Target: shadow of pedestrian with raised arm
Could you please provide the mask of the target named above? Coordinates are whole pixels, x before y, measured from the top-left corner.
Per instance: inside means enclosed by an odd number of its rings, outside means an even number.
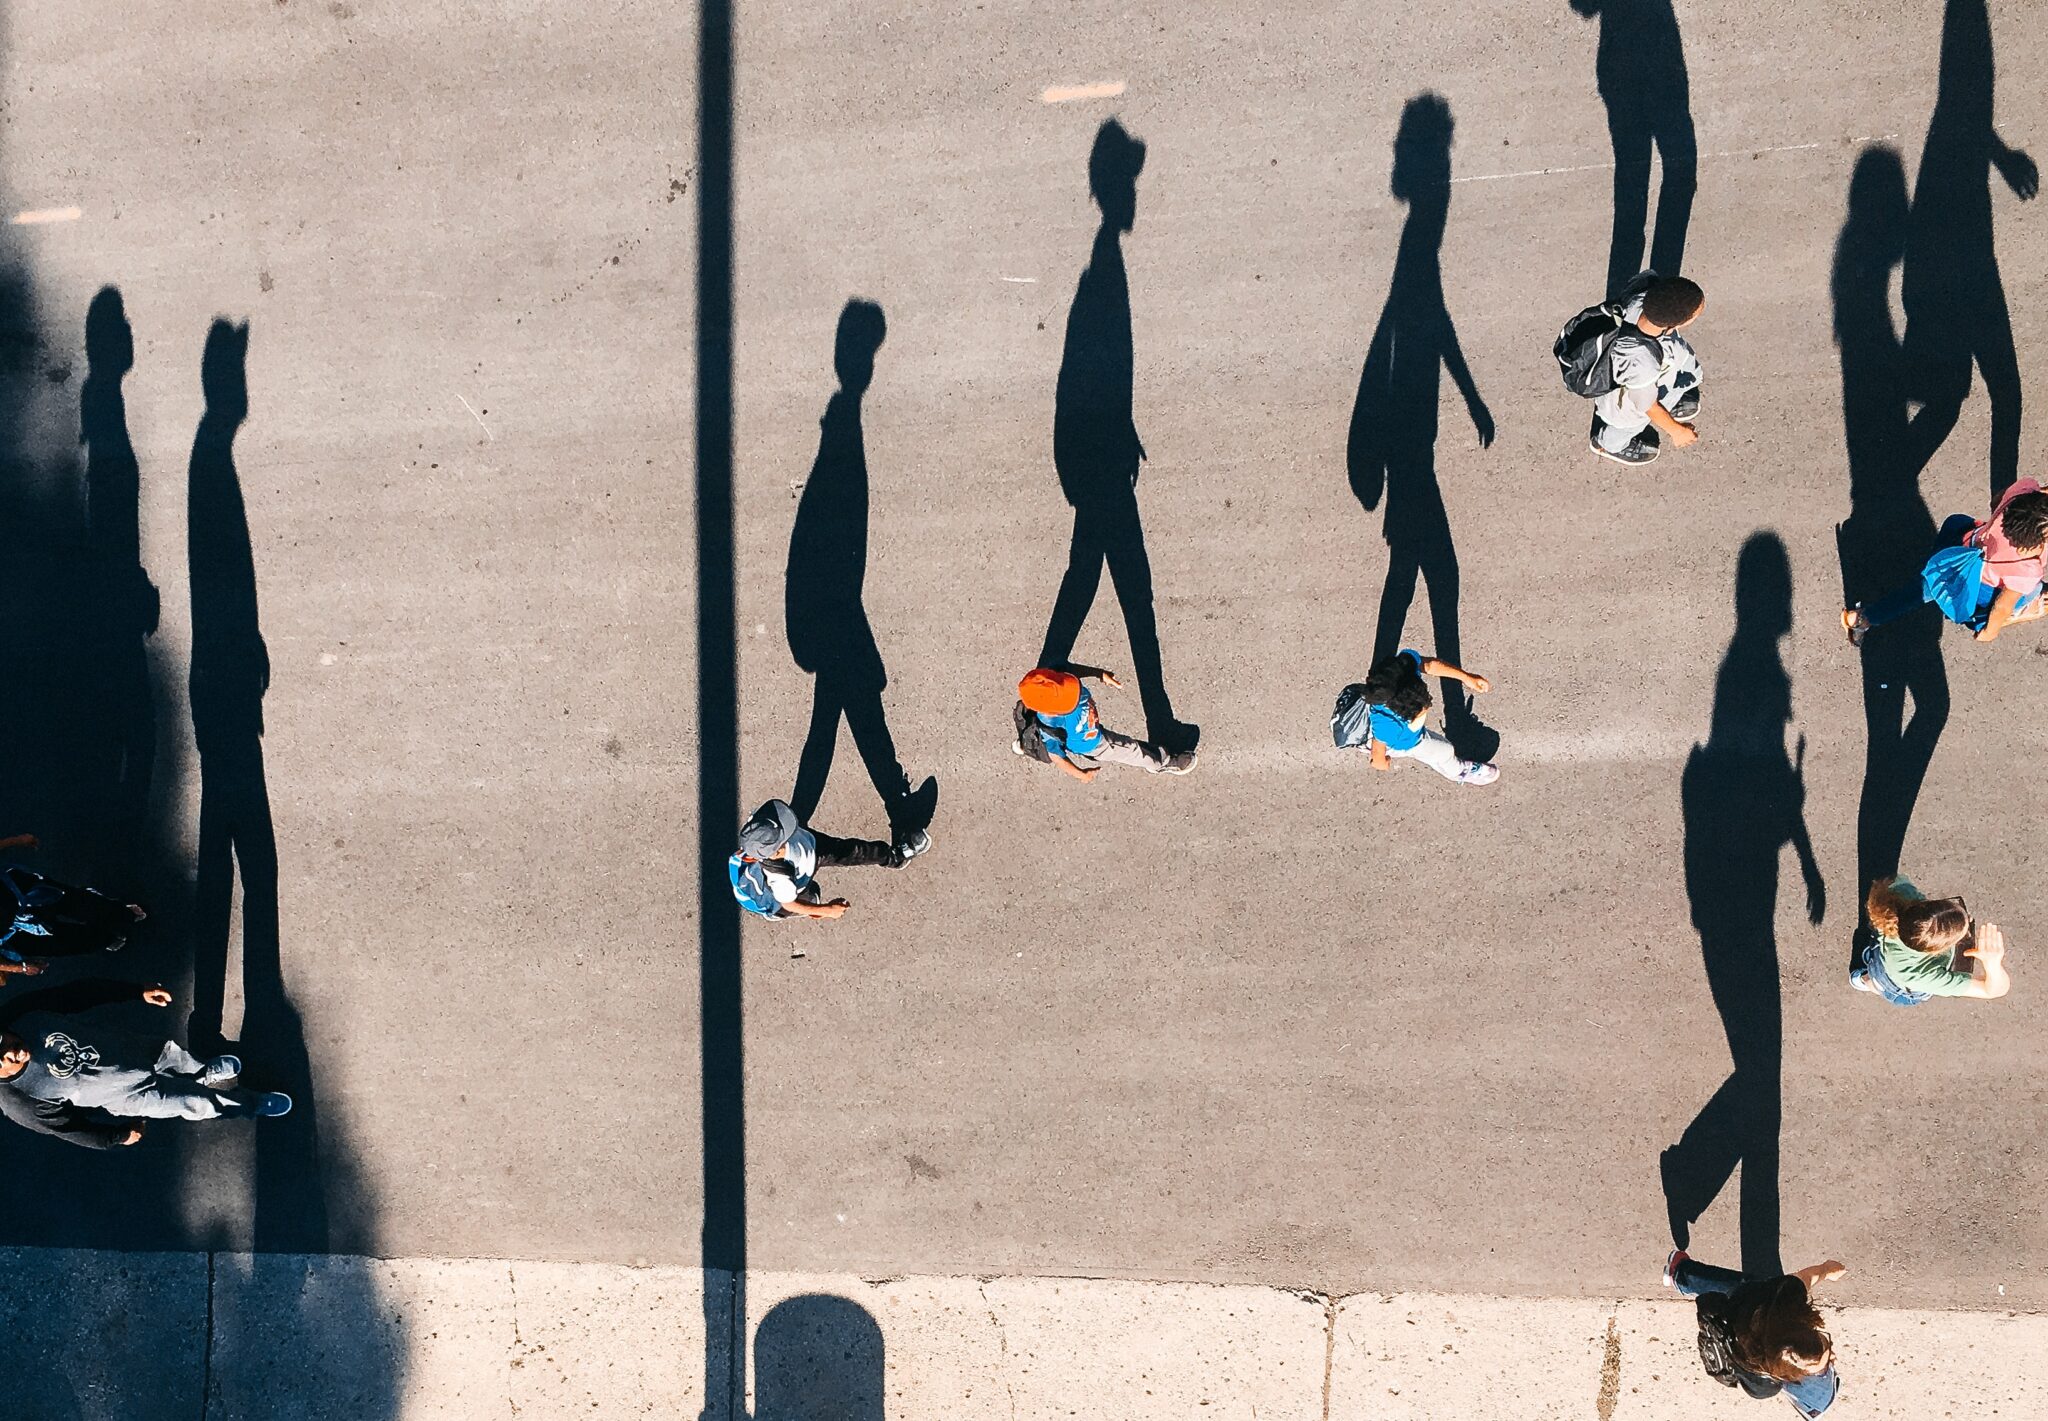
[[[1850,515],[1838,528],[1845,606],[1854,607],[1917,579],[1938,527],[1920,490],[1920,476],[1934,450],[1924,442],[1932,430],[1910,417],[1908,375],[1889,297],[1891,276],[1904,257],[1910,218],[1904,167],[1897,151],[1873,146],[1860,156],[1851,181],[1847,217],[1837,246],[1832,281],[1835,334],[1842,366],[1842,403],[1850,482]],[[1868,632],[1860,651],[1867,754],[1857,822],[1857,884],[1896,875],[1914,807],[1949,714],[1950,694],[1941,647],[1942,619],[1930,608]],[[1851,966],[1857,965],[1862,926],[1850,947]]]
[[[248,327],[216,319],[205,338],[201,375],[205,407],[194,442],[188,481],[188,542],[192,637],[190,699],[201,781],[193,914],[194,985],[191,1033],[196,1049],[213,1056],[229,1046],[223,1024],[236,881],[240,881],[243,1023],[236,1049],[246,1061],[251,1079],[293,1095],[294,1110],[256,1138],[253,1240],[257,1252],[318,1252],[329,1246],[310,1065],[300,1018],[282,983],[277,852],[264,766],[262,702],[270,683],[270,661],[260,629],[253,550],[233,444],[248,411],[246,368]]]
[[[1099,129],[1089,160],[1090,189],[1103,217],[1069,313],[1054,406],[1054,459],[1063,492],[1076,513],[1070,555],[1038,658],[1040,667],[1071,671],[1073,649],[1096,596],[1105,562],[1122,607],[1150,740],[1173,752],[1194,749],[1200,728],[1177,720],[1164,682],[1152,577],[1135,487],[1145,452],[1134,425],[1134,354],[1129,290],[1121,243],[1136,221],[1136,185],[1147,149],[1112,118]]]
[[[1406,103],[1395,139],[1391,189],[1409,207],[1387,300],[1366,355],[1349,432],[1347,463],[1351,487],[1368,513],[1386,501],[1383,530],[1389,558],[1371,663],[1379,666],[1398,651],[1418,580],[1426,586],[1432,620],[1435,656],[1452,665],[1463,665],[1459,617],[1459,565],[1436,465],[1440,376],[1447,370],[1465,402],[1483,448],[1491,445],[1495,427],[1462,353],[1443,291],[1440,252],[1449,208],[1453,117],[1445,99],[1428,92]],[[1462,760],[1490,762],[1498,750],[1499,736],[1476,718],[1463,683],[1447,678],[1441,682],[1445,732]]]
[[[1686,1248],[1690,1229],[1740,1166],[1741,1272],[1753,1276],[1779,1275],[1779,1175],[1783,1026],[1780,967],[1774,926],[1782,849],[1791,844],[1805,879],[1808,915],[1817,924],[1825,913],[1825,887],[1803,816],[1805,738],[1788,758],[1784,737],[1792,715],[1791,685],[1779,649],[1792,627],[1792,575],[1784,544],[1774,533],[1760,532],[1748,538],[1738,558],[1735,589],[1736,629],[1718,672],[1708,740],[1694,747],[1683,773],[1684,869],[1692,919],[1699,936],[1708,984],[1728,1041],[1733,1070],[1659,1163],[1675,1245]]]
[[[895,748],[883,704],[886,672],[864,604],[869,522],[869,482],[861,415],[862,403],[887,326],[880,306],[856,298],[842,309],[835,339],[834,365],[840,384],[822,416],[819,451],[800,498],[790,544],[786,575],[786,631],[794,660],[815,677],[813,711],[790,803],[806,824],[818,807],[835,753],[840,722],[843,717],[890,817],[891,842],[900,842],[929,824],[937,797],[937,781],[928,777],[914,794]]]
[[[1972,366],[1981,374],[1991,406],[1990,491],[1993,503],[2018,477],[2022,390],[2012,327],[1996,254],[1989,176],[1994,170],[2023,202],[2037,195],[2038,167],[2026,153],[2006,146],[1994,127],[1995,62],[1986,0],[1949,0],[1944,14],[1937,99],[1917,172],[1904,263],[1902,294],[1906,320],[1904,343],[1915,397],[1924,406],[1914,418],[1914,441],[1932,453],[1954,429],[1970,390]]]
[[[1572,9],[1583,17],[1600,19],[1595,81],[1606,109],[1614,156],[1614,217],[1606,290],[1612,297],[1642,268],[1653,148],[1662,168],[1648,267],[1666,276],[1679,276],[1697,183],[1697,142],[1689,104],[1689,83],[1680,32],[1671,0],[1569,0]]]

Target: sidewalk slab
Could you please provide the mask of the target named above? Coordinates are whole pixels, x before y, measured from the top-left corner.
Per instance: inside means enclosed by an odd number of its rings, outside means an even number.
[[[848,1417],[848,1421],[1051,1421],[1055,1418],[1114,1417],[1124,1421],[1321,1421],[1327,1326],[1325,1302],[1276,1289],[1098,1280],[915,1278],[868,1282],[842,1276],[768,1275],[749,1280],[748,1312],[752,1352],[747,1410],[761,1418],[816,1414]]]
[[[98,1252],[85,1250],[0,1248],[0,1357],[5,1359],[5,1416],[26,1421],[60,1417],[64,1421],[151,1421],[199,1415],[205,1357],[208,1256],[203,1254]]]

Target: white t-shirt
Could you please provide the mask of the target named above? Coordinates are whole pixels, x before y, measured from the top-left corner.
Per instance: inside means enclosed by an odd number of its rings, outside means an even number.
[[[812,882],[816,866],[816,840],[809,830],[800,828],[792,834],[785,847],[782,859],[765,861],[767,885],[778,905],[785,905],[795,900]]]

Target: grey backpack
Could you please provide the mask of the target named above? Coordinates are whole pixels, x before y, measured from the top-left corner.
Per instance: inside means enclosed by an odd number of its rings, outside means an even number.
[[[1346,686],[1339,692],[1331,719],[1331,730],[1335,746],[1340,749],[1354,749],[1363,747],[1370,738],[1370,718],[1371,704],[1365,700],[1365,686],[1361,683],[1353,683]]]

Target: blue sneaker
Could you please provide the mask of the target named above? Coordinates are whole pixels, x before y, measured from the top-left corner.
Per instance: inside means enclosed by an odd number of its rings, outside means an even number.
[[[253,1108],[253,1112],[257,1117],[271,1118],[282,1117],[291,1111],[293,1102],[289,1095],[281,1092],[268,1092],[260,1095]]]

